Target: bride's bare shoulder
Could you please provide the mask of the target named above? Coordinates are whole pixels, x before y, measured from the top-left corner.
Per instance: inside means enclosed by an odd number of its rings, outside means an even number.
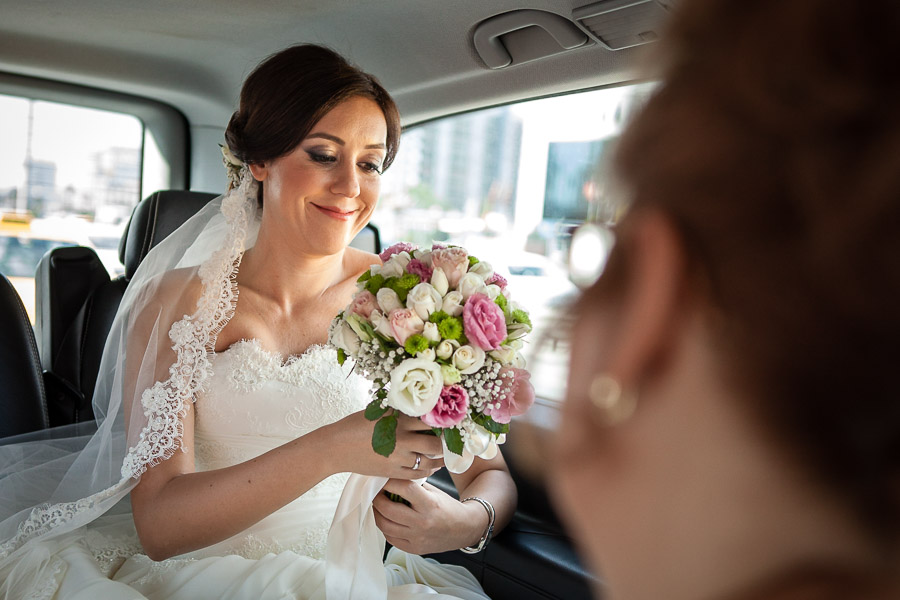
[[[378,255],[351,247],[348,247],[346,251],[348,273],[355,279],[372,265],[381,265],[382,261]]]

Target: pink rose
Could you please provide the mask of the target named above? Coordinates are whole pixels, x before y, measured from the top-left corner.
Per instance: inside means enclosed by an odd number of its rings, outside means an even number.
[[[534,401],[534,389],[530,381],[530,374],[527,370],[510,367],[504,367],[499,372],[502,383],[500,395],[489,405],[485,408],[484,413],[490,416],[495,421],[502,424],[509,423],[512,416],[522,415],[530,408]]]
[[[405,308],[392,310],[389,316],[390,325],[394,335],[394,337],[401,346],[405,344],[407,338],[414,334],[421,334],[424,329],[424,322],[413,309]]]
[[[471,343],[485,350],[496,350],[507,337],[505,317],[499,306],[486,295],[481,293],[473,293],[464,305],[463,312],[464,333]]]
[[[468,394],[462,386],[456,385],[451,385],[443,387],[436,405],[430,412],[422,416],[421,420],[431,427],[446,428],[455,426],[462,422],[468,413]]]
[[[419,259],[413,259],[407,264],[406,271],[409,273],[417,275],[420,277],[420,281],[425,282],[430,282],[434,270]]]
[[[494,284],[501,288],[501,290],[505,289],[508,284],[507,280],[502,276],[496,273],[494,273],[485,283],[489,285]]]
[[[367,319],[369,319],[373,310],[379,309],[376,297],[372,293],[367,290],[363,290],[355,295],[349,308],[349,312],[357,314]]]
[[[468,254],[465,249],[457,247],[450,248],[439,248],[432,251],[432,264],[433,268],[441,268],[448,280],[450,288],[456,288],[461,278],[468,271]]]
[[[404,242],[399,242],[382,251],[379,256],[383,263],[387,262],[391,256],[405,251],[410,253],[417,248],[412,244]]]

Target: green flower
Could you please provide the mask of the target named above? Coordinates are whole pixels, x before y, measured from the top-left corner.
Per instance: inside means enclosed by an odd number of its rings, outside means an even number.
[[[436,310],[429,315],[429,321],[433,323],[438,324],[442,321],[450,317],[450,315],[445,312],[441,310]]]
[[[420,278],[417,274],[407,273],[400,277],[391,277],[386,280],[384,285],[396,292],[401,302],[405,303],[409,292],[411,289],[420,283]]]
[[[463,333],[463,325],[459,318],[449,316],[438,323],[438,331],[443,339],[448,340],[459,340]]]
[[[419,334],[414,334],[408,337],[404,345],[404,349],[411,355],[413,356],[429,348],[429,342],[425,337]]]
[[[378,290],[382,288],[385,284],[385,280],[384,276],[380,274],[372,275],[366,282],[364,288],[373,294],[377,294]]]
[[[469,254],[468,258],[469,264],[469,268],[480,262],[477,258]]]
[[[508,301],[506,297],[500,292],[494,300],[501,310],[506,314],[508,313]]]
[[[512,321],[515,323],[522,323],[527,325],[530,327],[533,325],[527,312],[521,309],[517,309],[512,312]]]
[[[370,270],[366,270],[361,274],[357,280],[358,283],[363,283],[369,280],[372,276]]]

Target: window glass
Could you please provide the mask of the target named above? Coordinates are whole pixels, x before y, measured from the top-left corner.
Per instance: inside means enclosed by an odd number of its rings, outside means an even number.
[[[577,290],[570,267],[570,249],[573,231],[585,222],[608,223],[615,216],[616,206],[606,172],[609,153],[625,122],[652,89],[652,84],[638,84],[525,102],[449,117],[404,131],[398,157],[383,178],[381,199],[373,217],[385,245],[398,241],[411,241],[424,246],[436,241],[464,246],[481,260],[486,260],[508,279],[513,298],[530,311],[535,330],[525,353],[538,396],[554,402],[563,398],[566,375],[567,347],[560,323]],[[611,242],[601,236],[598,243],[584,245],[590,255],[579,260],[601,265]]]
[[[12,279],[33,320],[34,270],[46,250],[63,245],[82,245],[94,248],[113,277],[125,271],[117,258],[117,243],[140,194],[144,129],[140,120],[130,115],[0,94],[0,249],[0,272]]]

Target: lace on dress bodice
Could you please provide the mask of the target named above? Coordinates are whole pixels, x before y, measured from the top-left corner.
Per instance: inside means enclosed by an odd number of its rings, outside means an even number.
[[[196,470],[201,471],[227,467],[254,458],[285,443],[364,408],[368,400],[369,385],[363,378],[351,373],[350,365],[338,366],[334,349],[324,346],[312,346],[303,354],[284,360],[281,355],[264,349],[257,340],[242,340],[210,358],[213,371],[208,388],[195,402],[194,450]],[[337,474],[324,480],[297,499],[236,536],[213,546],[191,553],[190,557],[236,554],[250,558],[259,558],[267,553],[288,550],[316,558],[323,557],[330,524],[348,474]]]

